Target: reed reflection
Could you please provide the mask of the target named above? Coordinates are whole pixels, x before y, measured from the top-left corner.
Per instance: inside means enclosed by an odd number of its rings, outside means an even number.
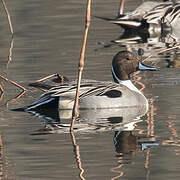
[[[176,156],[180,156],[180,143],[179,134],[177,130],[176,129],[176,123],[172,121],[169,122],[169,120],[167,123],[170,134],[170,135],[169,139],[166,139],[162,141],[162,146],[171,146],[175,148],[173,149]],[[172,120],[173,119],[177,117],[174,117],[171,115],[170,114],[168,118]]]
[[[3,74],[5,75],[0,74],[0,80],[2,80],[10,84],[15,86],[21,90],[16,96],[7,100],[3,105],[3,106],[7,106],[9,102],[15,101],[16,100],[20,98],[25,94],[26,90],[24,87],[14,81],[11,80],[7,78],[9,64],[12,62],[12,55],[14,44],[14,38],[12,35],[10,42],[9,52],[8,56],[8,60],[6,64],[6,68],[4,69],[3,70]],[[0,99],[2,100],[4,92],[5,92],[5,89],[3,85],[3,82],[0,82]],[[11,31],[12,33],[13,36],[13,30]]]
[[[73,131],[71,131],[70,134],[71,134],[71,138],[73,147],[73,152],[74,152],[77,164],[77,168],[78,167],[80,171],[79,176],[81,180],[85,180],[84,176],[83,173],[84,175],[84,170],[82,166],[82,163],[80,155],[80,148],[76,141],[76,139],[75,135]]]

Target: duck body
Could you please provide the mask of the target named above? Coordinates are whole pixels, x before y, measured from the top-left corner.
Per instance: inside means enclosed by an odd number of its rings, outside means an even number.
[[[107,82],[91,80],[83,80],[80,87],[79,108],[82,109],[95,109],[122,108],[129,107],[144,106],[148,107],[148,103],[147,100],[143,94],[139,91],[135,91],[123,84],[118,84],[113,82],[107,81]],[[48,96],[53,99],[58,97],[59,99],[59,109],[72,109],[74,104],[74,99],[76,91],[76,82],[70,82],[72,83],[66,85],[60,86],[58,87],[58,91],[56,88],[52,88],[48,94],[48,92],[44,94],[40,100],[35,103],[40,105],[41,99]],[[133,84],[130,81],[129,84]],[[43,99],[43,104],[45,102]]]
[[[144,95],[134,86],[130,79],[130,74],[139,70],[144,70],[155,71],[156,69],[149,66],[143,65],[138,59],[136,55],[130,52],[126,51],[121,51],[115,55],[112,62],[112,72],[113,78],[115,82],[105,81],[87,80],[83,80],[80,87],[79,105],[79,109],[99,109],[120,108],[131,107],[144,106],[148,109],[148,102]],[[75,93],[76,93],[77,81],[73,81],[68,83],[65,83],[59,86],[53,87],[47,91],[36,101],[32,104],[23,108],[26,111],[30,111],[36,108],[46,108],[51,106],[56,108],[63,109],[73,109]]]
[[[144,106],[148,109],[148,102],[144,95],[139,91],[139,93],[136,89],[132,82],[127,80],[127,83],[135,89],[131,89],[131,87],[128,87],[122,83],[123,84],[118,84],[113,82],[107,81],[107,82],[91,80],[83,80],[81,84],[80,90],[79,105],[79,109],[101,109],[118,108],[135,107],[140,106]],[[31,110],[35,108],[41,108],[49,104],[53,104],[56,108],[63,109],[73,109],[75,93],[76,93],[76,89],[77,85],[76,81],[74,81],[67,84],[64,84],[60,86],[52,88],[44,94],[39,99],[29,106],[25,107],[25,110]],[[56,102],[58,103],[53,103]]]
[[[96,96],[86,97],[82,99],[80,99],[80,106],[79,104],[80,109],[92,109],[90,108],[97,109],[104,109],[119,108],[136,107],[141,106],[145,106],[148,110],[148,102],[144,95],[141,94],[131,90],[125,86],[123,85],[119,85],[118,87],[114,87],[113,90],[110,90],[100,96]]]

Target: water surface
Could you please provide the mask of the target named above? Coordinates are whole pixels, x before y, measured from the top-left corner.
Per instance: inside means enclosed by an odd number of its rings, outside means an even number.
[[[50,1],[34,0],[30,2],[26,0],[23,1],[15,0],[7,3],[12,19],[15,34],[13,40],[12,61],[8,63],[9,48],[11,43],[11,37],[8,30],[8,26],[6,16],[2,8],[1,25],[0,59],[1,65],[0,70],[2,74],[28,88],[28,91],[22,97],[17,100],[11,99],[16,97],[20,91],[13,86],[3,82],[5,92],[1,98],[0,125],[0,130],[3,146],[3,179],[10,179],[36,180],[47,179],[79,179],[83,177],[86,179],[129,179],[151,179],[178,180],[180,177],[179,169],[180,165],[180,110],[179,106],[180,99],[179,95],[180,87],[180,75],[178,67],[178,51],[163,54],[153,57],[148,63],[152,63],[161,69],[157,72],[146,72],[135,77],[140,77],[141,83],[145,84],[144,94],[149,99],[150,107],[147,115],[138,120],[137,126],[132,132],[124,127],[126,123],[116,128],[126,113],[122,114],[119,111],[116,120],[112,119],[112,115],[100,116],[105,113],[92,112],[81,112],[81,121],[76,123],[79,127],[89,119],[94,126],[84,130],[84,126],[80,131],[75,131],[75,137],[70,135],[64,128],[58,126],[60,122],[51,123],[51,119],[44,118],[44,117],[23,112],[13,112],[9,110],[12,108],[22,107],[29,104],[39,97],[42,92],[38,90],[28,87],[28,83],[53,73],[59,73],[67,76],[70,78],[76,77],[80,51],[84,27],[84,18],[86,3],[85,1],[74,1],[70,0],[62,1]],[[123,32],[122,28],[96,18],[93,16],[116,17],[119,1],[115,0],[108,2],[100,1],[93,1],[92,10],[92,20],[88,36],[88,40],[86,52],[86,63],[83,78],[89,78],[99,80],[112,80],[110,69],[112,58],[119,50],[126,49],[137,49],[140,47],[145,50],[146,56],[153,51],[166,46],[163,42],[153,44],[152,39],[147,39],[151,42],[151,46],[146,42],[139,44],[130,44],[126,43],[116,44],[112,43],[112,40],[116,40]],[[133,10],[141,1],[126,1],[126,10]],[[103,119],[112,126],[109,128],[105,127],[101,120]],[[66,124],[69,123],[69,119],[63,118],[60,123]],[[135,119],[132,115],[129,119]],[[82,169],[85,173],[81,174]],[[139,88],[142,86],[136,84]],[[117,113],[113,111],[113,115]],[[115,126],[111,125],[115,122]]]

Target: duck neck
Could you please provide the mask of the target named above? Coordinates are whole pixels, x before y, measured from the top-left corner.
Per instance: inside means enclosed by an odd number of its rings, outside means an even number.
[[[141,91],[140,92],[132,82],[131,80],[122,80],[118,83],[124,85],[130,89],[131,90],[136,92],[140,94],[142,94]]]
[[[112,73],[115,80],[115,82],[117,82],[119,84],[125,85],[127,87],[131,90],[136,92],[140,94],[142,94],[141,91],[139,91],[136,87],[131,81],[132,80],[120,80],[115,73],[113,67],[112,68]]]

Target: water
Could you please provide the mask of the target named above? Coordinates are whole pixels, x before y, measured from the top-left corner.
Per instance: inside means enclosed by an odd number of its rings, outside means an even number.
[[[81,112],[81,119],[76,124],[75,137],[68,132],[69,119],[64,118],[70,114],[61,112],[62,120],[58,119],[59,114],[54,114],[56,123],[49,119],[52,115],[51,113],[44,117],[21,112],[13,112],[8,109],[22,107],[29,104],[39,97],[41,91],[28,87],[28,83],[50,74],[59,73],[71,78],[76,77],[84,26],[84,18],[86,2],[69,0],[63,1],[46,1],[38,0],[30,2],[26,0],[22,1],[15,0],[7,3],[12,19],[15,34],[12,52],[12,61],[8,63],[9,49],[11,42],[7,21],[4,11],[1,6],[1,28],[0,59],[1,65],[0,70],[2,74],[28,88],[27,92],[19,99],[13,99],[21,92],[13,86],[3,82],[5,92],[1,100],[0,123],[0,132],[3,144],[2,167],[3,179],[24,179],[22,180],[59,179],[88,179],[153,179],[175,180],[180,178],[179,168],[180,164],[180,122],[179,103],[180,79],[177,51],[153,57],[148,63],[160,68],[161,71],[142,73],[138,76],[145,85],[144,93],[151,103],[147,115],[140,119],[134,119],[135,113],[131,113],[130,118],[125,111],[113,112],[113,116],[104,112]],[[86,64],[83,77],[99,80],[112,80],[110,68],[112,58],[117,52],[126,47],[110,42],[117,39],[123,32],[120,27],[98,19],[93,16],[116,17],[119,1],[105,2],[101,0],[92,2],[92,20],[88,36],[88,42],[86,52]],[[151,52],[152,47],[156,49],[163,47],[164,43],[155,43],[147,47],[147,43],[134,45],[125,44],[130,49],[144,48],[146,56]],[[141,1],[126,1],[126,10],[134,9]],[[137,127],[132,131],[128,131],[126,124],[131,120],[137,122]],[[172,59],[176,60],[174,64],[170,63]],[[87,124],[87,119],[91,120],[91,124]],[[151,43],[155,39],[148,39]],[[175,68],[166,68],[172,66]],[[125,129],[126,131],[118,131]]]

